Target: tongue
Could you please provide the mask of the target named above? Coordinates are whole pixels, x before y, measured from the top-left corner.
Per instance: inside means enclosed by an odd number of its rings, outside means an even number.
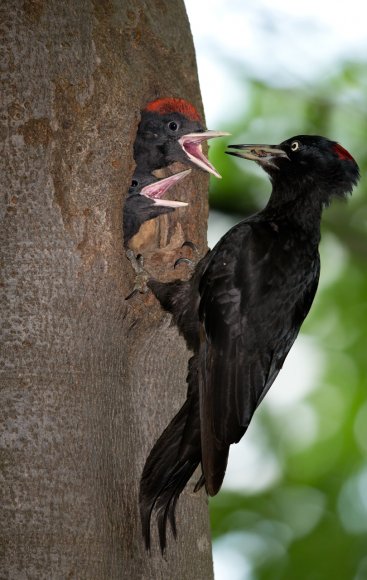
[[[200,167],[216,176],[216,177],[221,178],[221,176],[214,167],[205,156],[202,151],[202,146],[200,142],[190,141],[184,143],[183,147],[185,152],[191,160],[193,162]]]
[[[214,167],[203,154],[201,145],[203,141],[214,138],[228,135],[230,134],[226,132],[208,130],[206,131],[186,134],[181,137],[178,141],[190,161],[202,169],[214,175],[219,178],[221,178],[221,176]]]

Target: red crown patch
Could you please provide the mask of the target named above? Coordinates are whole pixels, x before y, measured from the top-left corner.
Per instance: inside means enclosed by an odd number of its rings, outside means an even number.
[[[195,121],[201,122],[201,118],[195,107],[192,104],[185,100],[180,98],[161,98],[150,102],[145,108],[144,111],[155,112],[159,114],[164,114],[176,112],[181,114],[190,120]]]
[[[351,154],[343,147],[338,143],[336,143],[333,147],[334,152],[335,152],[340,159],[345,160],[350,160],[355,161]]]

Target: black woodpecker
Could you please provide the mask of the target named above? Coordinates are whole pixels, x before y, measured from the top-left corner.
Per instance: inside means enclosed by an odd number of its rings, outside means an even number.
[[[142,112],[141,118],[134,146],[134,157],[138,170],[146,175],[157,169],[165,167],[175,162],[188,163],[212,174],[220,179],[220,175],[202,152],[202,143],[211,138],[229,135],[229,133],[216,131],[206,131],[199,114],[193,105],[181,98],[161,98],[149,103]]]
[[[188,204],[184,202],[162,199],[162,196],[174,185],[179,181],[187,176],[192,171],[189,169],[160,180],[151,174],[145,175],[135,172],[123,208],[123,229],[124,245],[126,249],[131,238],[137,234],[142,224],[146,221],[157,217],[160,215],[174,211],[178,207],[188,206]]]
[[[354,159],[341,145],[324,137],[301,135],[287,140],[278,145],[232,145],[229,154],[256,161],[269,175],[272,185],[272,192],[267,206],[260,212],[242,221],[227,232],[216,245],[197,265],[190,280],[163,283],[150,278],[148,285],[163,306],[172,316],[193,355],[189,362],[187,400],[155,444],[146,461],[140,484],[140,507],[142,526],[146,547],[150,548],[150,522],[154,511],[157,518],[161,550],[165,550],[167,520],[176,536],[174,511],[177,499],[199,464],[202,472],[195,489],[204,486],[211,497],[219,491],[225,474],[229,446],[239,441],[246,431],[255,410],[276,378],[311,306],[318,286],[320,265],[319,251],[321,211],[336,197],[343,198],[351,193],[359,178],[359,169]]]

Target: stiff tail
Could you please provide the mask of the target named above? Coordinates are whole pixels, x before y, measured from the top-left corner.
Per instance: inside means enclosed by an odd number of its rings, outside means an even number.
[[[189,362],[189,371],[188,380],[189,384],[188,397],[183,406],[159,438],[149,455],[143,470],[140,486],[140,492],[139,499],[142,530],[146,548],[150,550],[151,538],[150,527],[152,515],[156,513],[159,536],[160,547],[163,554],[166,546],[166,538],[167,522],[169,522],[174,536],[176,538],[175,508],[178,498],[201,460],[199,402],[196,384],[192,382],[193,376],[196,372],[196,362],[194,356]],[[196,492],[204,483],[202,476],[195,489]]]

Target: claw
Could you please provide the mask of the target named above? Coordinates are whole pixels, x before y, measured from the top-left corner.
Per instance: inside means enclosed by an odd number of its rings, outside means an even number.
[[[135,282],[134,287],[132,291],[125,299],[127,300],[133,297],[135,294],[139,293],[146,294],[149,290],[147,284],[148,280],[153,277],[144,269],[144,259],[142,255],[135,256],[134,252],[130,249],[126,251],[126,256],[129,260],[136,274]]]
[[[126,300],[128,300],[138,293],[139,291],[138,289],[134,289],[125,299]]]
[[[181,247],[182,248],[186,246],[190,247],[193,251],[197,253],[198,252],[198,248],[197,247],[193,242],[189,241],[184,241]]]
[[[195,259],[196,262],[200,260],[200,253],[198,247],[193,242],[189,241],[185,241],[182,245],[181,248],[182,248],[186,246],[192,249]]]
[[[183,257],[181,257],[175,261],[173,268],[176,269],[176,265],[177,266],[182,263],[184,263],[188,264],[191,270],[195,270],[194,269],[196,265],[195,262],[187,258]]]
[[[197,263],[200,259],[200,256],[198,248],[193,242],[186,240],[181,246],[182,249],[186,246],[190,248],[193,252],[195,256],[195,260],[191,260],[185,257],[180,258],[175,261],[173,268],[175,269],[179,264],[184,263],[188,264],[189,268],[193,271],[195,268]]]

